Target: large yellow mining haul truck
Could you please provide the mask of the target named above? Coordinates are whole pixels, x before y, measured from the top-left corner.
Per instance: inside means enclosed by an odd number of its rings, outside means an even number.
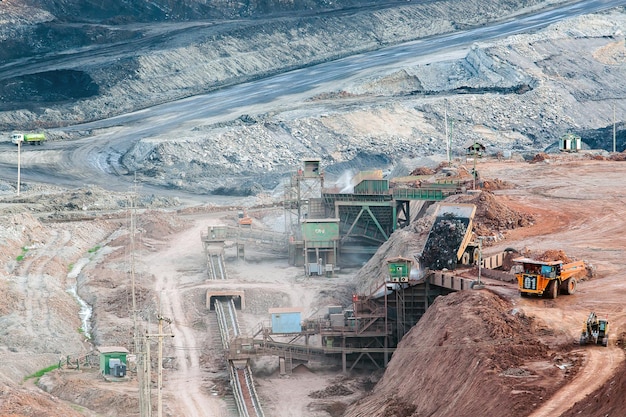
[[[586,268],[583,261],[579,261],[568,263],[561,261],[540,261],[527,258],[515,258],[514,262],[521,265],[521,271],[516,274],[521,295],[526,296],[534,294],[551,298],[557,298],[559,292],[566,294],[571,294],[575,293],[577,286],[577,281],[586,275]]]

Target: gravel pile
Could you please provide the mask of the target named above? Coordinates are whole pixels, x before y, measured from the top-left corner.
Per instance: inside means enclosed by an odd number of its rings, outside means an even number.
[[[618,114],[626,112],[625,101],[611,99],[607,95],[626,96],[625,86],[616,79],[626,77],[626,50],[616,27],[626,24],[626,15],[616,11],[609,14],[583,17],[556,24],[535,34],[513,36],[510,40],[476,45],[463,58],[393,70],[389,73],[355,80],[341,89],[321,96],[306,105],[269,113],[243,115],[231,122],[196,126],[173,140],[170,135],[142,140],[123,159],[129,170],[146,176],[144,180],[178,188],[216,193],[247,195],[273,189],[298,168],[303,158],[320,157],[331,182],[346,172],[377,168],[392,172],[396,176],[407,175],[416,165],[408,161],[446,153],[444,114],[447,106],[452,157],[465,158],[465,146],[477,141],[485,145],[489,154],[517,153],[524,155],[534,155],[554,145],[563,134],[573,132],[582,135],[586,147],[607,149],[609,137],[607,128],[612,122],[612,104],[616,105]],[[624,137],[618,126],[618,150],[623,147]],[[554,73],[554,67],[567,72],[567,76]],[[433,168],[441,159],[431,158]]]
[[[184,30],[165,37],[157,37],[144,49],[120,47],[115,59],[79,59],[65,60],[52,71],[17,76],[5,75],[6,89],[0,88],[4,112],[0,114],[0,129],[59,126],[102,118],[209,91],[219,87],[295,68],[306,66],[373,49],[481,24],[537,7],[560,1],[526,1],[523,9],[516,1],[502,0],[488,2],[473,0],[460,3],[453,0],[441,0],[427,5],[410,3],[353,9],[349,12],[336,14],[302,15],[277,19],[248,20],[240,23],[218,22],[214,25],[197,24],[190,30]],[[84,36],[62,25],[43,29],[44,37],[36,25],[20,25],[22,32],[10,53],[18,54],[27,51],[42,53],[82,47],[92,42],[116,42],[126,39],[150,37],[151,31],[139,27],[124,26],[120,32],[114,26],[84,25]],[[60,99],[55,89],[66,76],[68,70],[74,71],[73,75],[82,80],[81,85],[68,84],[70,102]],[[38,106],[34,107],[20,96],[25,88],[31,98],[36,97]],[[63,12],[53,4],[41,6],[59,13]],[[42,17],[33,24],[51,16],[39,10]],[[325,8],[330,5],[320,1],[317,7]],[[0,27],[0,31],[12,29]]]
[[[396,176],[407,175],[420,161],[436,166],[446,152],[444,116],[447,112],[449,137],[453,158],[464,158],[466,145],[479,141],[490,155],[512,153],[532,156],[553,146],[564,133],[579,133],[586,147],[607,149],[614,104],[618,115],[626,113],[626,86],[620,81],[626,78],[626,51],[621,27],[626,27],[626,15],[621,8],[608,13],[571,19],[530,35],[516,35],[507,39],[474,45],[464,57],[428,64],[413,64],[347,82],[336,90],[323,92],[307,103],[294,103],[291,107],[262,110],[217,123],[197,121],[194,126],[140,140],[120,160],[123,169],[136,174],[141,182],[197,193],[243,196],[274,192],[300,167],[303,158],[320,157],[330,184],[345,173],[379,168]],[[91,80],[99,89],[99,94],[66,104],[52,103],[42,112],[22,109],[0,112],[0,128],[31,126],[35,117],[40,127],[85,121],[208,91],[223,85],[390,44],[478,23],[478,16],[486,21],[513,11],[517,3],[502,0],[496,3],[443,1],[426,6],[418,4],[358,10],[348,16],[329,13],[323,16],[274,19],[233,24],[201,25],[167,37],[166,42],[156,39],[149,51],[120,50],[118,58],[74,63],[72,70],[83,71],[82,80]],[[618,150],[623,149],[626,135],[618,124]],[[73,135],[55,130],[53,140],[67,140]]]

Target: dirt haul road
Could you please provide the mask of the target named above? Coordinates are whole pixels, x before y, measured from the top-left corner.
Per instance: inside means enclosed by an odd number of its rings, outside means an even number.
[[[597,268],[597,277],[580,283],[574,296],[563,296],[554,301],[533,298],[519,299],[518,305],[528,313],[541,317],[552,328],[574,343],[578,340],[583,322],[592,310],[600,316],[609,318],[611,329],[611,345],[607,348],[596,346],[585,346],[580,349],[585,356],[584,363],[574,379],[529,416],[534,417],[559,416],[604,384],[624,360],[624,350],[615,344],[626,324],[624,301],[626,297],[626,282],[624,278],[626,237],[621,231],[626,230],[626,221],[623,210],[626,193],[620,184],[626,168],[623,162],[612,162],[566,157],[555,157],[547,161],[533,164],[489,163],[480,168],[480,172],[488,177],[505,179],[515,185],[515,189],[495,192],[507,196],[509,206],[533,214],[537,224],[528,228],[516,229],[508,235],[506,243],[521,249],[525,247],[537,253],[544,250],[561,249],[569,256],[585,260]]]
[[[563,385],[551,398],[539,398],[516,416],[559,416],[609,379],[625,358],[621,346],[616,346],[626,323],[624,304],[626,288],[622,272],[626,266],[626,227],[623,213],[624,191],[621,182],[626,172],[626,164],[567,155],[538,163],[480,160],[478,168],[482,178],[499,179],[512,185],[493,193],[508,206],[533,215],[534,225],[512,230],[486,252],[511,247],[536,253],[561,248],[568,256],[585,260],[595,265],[597,277],[580,283],[577,294],[552,299],[520,298],[514,285],[493,286],[515,307],[541,320],[547,327],[538,337],[548,340],[556,355],[579,355],[584,358],[573,379],[558,373],[547,378],[527,378],[528,383]],[[30,240],[29,251],[21,262],[7,262],[16,283],[3,288],[2,296],[15,295],[16,302],[5,299],[13,311],[3,311],[2,324],[13,323],[9,329],[3,328],[5,347],[2,351],[3,380],[17,382],[27,373],[57,362],[60,353],[84,350],[78,331],[78,306],[66,292],[68,264],[82,265],[83,284],[90,286],[95,314],[95,339],[100,346],[122,343],[117,334],[127,335],[130,323],[127,303],[115,304],[117,289],[126,286],[128,275],[117,271],[124,258],[123,243],[117,235],[128,225],[103,220],[42,224],[22,216],[14,219],[24,225],[23,242]],[[154,300],[161,300],[161,313],[174,321],[164,329],[176,336],[166,343],[164,390],[165,410],[177,415],[205,415],[206,410],[225,416],[224,403],[213,393],[216,386],[228,386],[221,378],[223,355],[208,348],[212,336],[207,332],[204,294],[208,288],[200,232],[217,220],[214,213],[188,215],[155,212],[142,215],[154,220],[140,222],[143,232],[138,268],[145,277],[141,284]],[[304,279],[300,268],[287,267],[285,259],[260,262],[226,263],[230,281],[219,286],[246,291],[247,306],[240,318],[241,327],[249,330],[266,318],[268,307],[304,307],[304,317],[314,314],[319,306],[336,304],[350,294],[350,277]],[[328,416],[320,404],[308,394],[335,384],[349,385],[356,394],[332,400],[349,410],[363,390],[353,379],[337,381],[337,374],[298,374],[283,379],[274,374],[275,364],[271,361],[258,369],[257,382],[263,405],[275,416],[290,416],[295,409],[304,417]],[[111,399],[126,396],[117,415],[137,416],[136,403],[131,402],[135,381],[123,386],[100,381],[93,373],[54,372],[41,381],[53,395],[102,413],[111,406]],[[576,346],[581,326],[591,310],[611,321],[611,346]],[[447,380],[432,380],[430,389],[446,390]],[[409,364],[411,357],[397,354],[391,360]],[[235,221],[235,210],[217,221]],[[555,368],[549,358],[543,358],[544,366]],[[500,402],[512,401],[513,395],[496,399]],[[438,416],[462,414],[458,409]],[[0,401],[0,414],[6,411],[5,402]],[[8,251],[9,256],[23,245],[17,245]],[[411,396],[417,400],[421,397],[418,390]],[[176,221],[185,225],[170,228]],[[41,316],[49,317],[42,327]],[[464,332],[463,325],[453,331]],[[94,254],[89,251],[102,244]],[[407,379],[400,375],[398,384]]]
[[[154,291],[159,295],[162,316],[173,320],[171,325],[164,333],[172,334],[174,338],[165,344],[174,347],[175,372],[167,372],[165,393],[168,394],[169,402],[176,415],[194,417],[228,415],[223,403],[219,398],[210,395],[209,389],[204,389],[204,381],[207,377],[207,368],[202,366],[200,361],[203,351],[208,348],[207,335],[193,329],[194,313],[203,310],[202,306],[188,304],[194,290],[206,290],[202,264],[200,235],[208,225],[216,223],[206,219],[194,223],[190,228],[169,240],[165,249],[146,256],[143,260],[147,268],[147,272],[155,277]]]
[[[528,404],[526,415],[536,417],[561,415],[607,381],[624,360],[623,350],[615,343],[626,322],[623,301],[626,291],[620,272],[625,266],[626,239],[614,230],[626,230],[622,213],[623,190],[619,185],[626,168],[622,162],[599,161],[578,157],[555,157],[549,161],[533,164],[522,162],[481,162],[478,169],[483,178],[498,178],[511,184],[513,188],[495,191],[497,197],[516,209],[533,215],[535,222],[532,226],[513,230],[501,241],[487,251],[511,246],[536,253],[561,248],[568,256],[589,261],[597,270],[597,277],[580,283],[577,294],[552,300],[537,298],[520,298],[515,285],[509,285],[497,289],[518,308],[542,320],[547,326],[548,342],[558,355],[561,350],[584,358],[574,377],[570,379],[557,375],[539,382],[540,385],[564,385],[550,398],[537,398],[536,404]],[[191,290],[204,290],[203,275],[197,275],[203,264],[198,236],[201,230],[215,220],[197,218],[193,227],[176,235],[165,250],[156,252],[145,260],[157,277],[154,291],[167,293],[164,311],[189,325],[198,314],[204,314],[199,306],[187,301],[194,297],[196,304],[203,299]],[[312,313],[320,303],[317,294],[330,289],[326,280],[301,280],[299,269],[281,267],[280,261],[260,264],[226,264],[231,281],[222,286],[249,290],[251,307],[241,313],[242,326],[248,330],[267,317],[265,306],[251,306],[270,293],[278,294],[266,306],[302,306]],[[284,381],[270,372],[269,376],[257,375],[257,384],[265,406],[273,415],[288,416],[295,410],[303,416],[323,416],[309,394],[337,382],[336,376],[294,375]],[[191,390],[185,383],[201,383],[204,372],[196,369],[197,360],[193,359],[194,351],[185,352],[185,360],[178,356],[179,367],[168,372],[165,390],[171,408],[185,410],[192,415],[206,402],[212,402],[205,385],[204,391]],[[581,325],[591,310],[602,316],[608,315],[611,321],[611,346],[604,348],[597,346],[576,347]],[[196,347],[207,336],[194,331],[195,337],[176,330],[176,323],[172,328],[180,340],[174,339],[176,346]],[[446,381],[432,381],[444,389]],[[399,355],[391,360],[407,360]],[[354,401],[354,397],[345,397],[344,401]],[[553,366],[547,358],[544,366]],[[283,395],[287,386],[291,395]],[[334,289],[341,293],[341,286],[337,285]]]

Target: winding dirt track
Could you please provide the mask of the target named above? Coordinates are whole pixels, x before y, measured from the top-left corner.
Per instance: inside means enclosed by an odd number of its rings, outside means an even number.
[[[595,161],[578,157],[568,163],[553,161],[549,163],[529,164],[488,163],[481,169],[488,177],[505,179],[515,185],[515,189],[496,192],[506,195],[513,207],[520,210],[532,212],[536,219],[535,226],[513,230],[506,239],[518,243],[520,249],[526,247],[539,252],[551,249],[561,249],[570,257],[587,261],[597,268],[597,277],[579,283],[577,294],[570,296],[559,296],[557,300],[520,299],[518,303],[524,310],[543,319],[549,326],[562,334],[565,345],[577,342],[582,324],[591,310],[603,317],[608,317],[610,322],[610,339],[608,348],[591,345],[580,348],[584,362],[576,377],[530,415],[530,417],[552,417],[561,415],[607,381],[624,360],[624,351],[613,344],[626,322],[626,311],[623,301],[626,296],[626,284],[623,279],[623,271],[626,266],[626,236],[621,231],[626,230],[626,220],[623,207],[626,196],[622,183],[626,168],[624,162]]]
[[[207,334],[194,329],[188,321],[191,317],[189,301],[195,299],[191,295],[195,286],[203,284],[205,275],[187,276],[184,271],[190,263],[197,264],[197,260],[189,261],[189,254],[201,255],[201,247],[200,234],[206,225],[198,223],[191,228],[175,236],[168,243],[168,248],[148,256],[143,260],[156,279],[154,289],[161,298],[161,312],[163,316],[173,320],[171,327],[165,326],[164,333],[171,333],[175,336],[172,340],[165,339],[165,346],[171,350],[173,346],[176,367],[165,372],[163,394],[169,398],[168,404],[176,409],[176,415],[183,415],[187,417],[226,416],[224,403],[203,388],[207,372],[206,367],[201,366],[200,357],[207,346]],[[186,285],[191,282],[193,287]]]
[[[624,359],[624,353],[622,349],[615,347],[608,348],[608,349],[597,346],[591,346],[587,348],[585,362],[574,380],[560,390],[553,396],[540,408],[527,417],[550,417],[559,416],[568,410],[578,401],[582,400],[606,382],[620,364]]]

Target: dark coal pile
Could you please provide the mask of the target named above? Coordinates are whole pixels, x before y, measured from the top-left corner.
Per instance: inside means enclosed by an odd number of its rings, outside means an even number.
[[[464,238],[467,228],[466,222],[454,217],[451,216],[438,218],[432,228],[420,260],[421,264],[426,268],[438,270],[445,269],[455,269],[457,262],[457,252]]]

